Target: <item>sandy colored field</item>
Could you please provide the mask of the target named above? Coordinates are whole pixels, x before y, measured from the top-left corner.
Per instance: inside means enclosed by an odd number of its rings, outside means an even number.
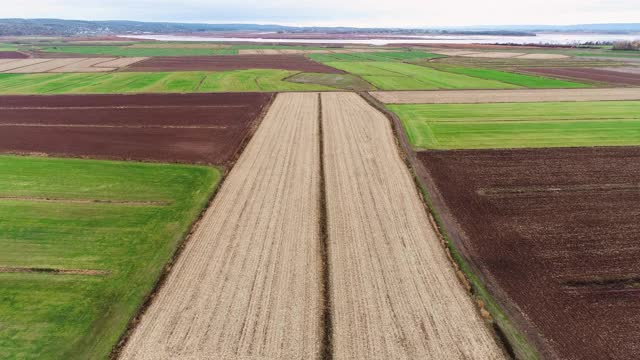
[[[97,67],[109,67],[120,68],[125,67],[144,60],[149,59],[146,57],[123,57],[113,60],[109,61],[101,62],[95,65]]]
[[[70,72],[103,72],[116,70],[116,67],[101,67],[94,67],[98,64],[112,61],[117,59],[114,58],[87,58],[70,64],[65,66],[50,70],[50,72],[63,72],[61,73]]]
[[[146,59],[146,57],[131,57],[127,58],[101,57],[94,57],[90,58],[64,58],[50,59],[48,58],[10,59],[6,62],[0,62],[0,72],[11,73],[43,73],[47,72],[52,73],[83,72],[106,72],[113,71]]]
[[[500,359],[505,357],[457,277],[430,222],[409,171],[399,155],[388,120],[355,93],[323,93],[322,97],[327,218],[328,227],[332,322],[332,348],[335,359]]]
[[[569,56],[561,54],[556,54],[536,53],[531,53],[533,54],[528,54],[516,57],[522,59],[540,59],[544,60],[551,59],[565,59],[569,58]]]
[[[526,54],[524,53],[523,53],[501,52],[477,52],[479,53],[466,54],[461,56],[469,57],[482,58],[511,58],[521,56]]]
[[[604,70],[611,71],[626,73],[633,74],[640,74],[640,66],[636,66],[634,67],[617,67],[603,68]]]
[[[22,67],[27,66],[33,65],[49,61],[51,59],[18,59],[20,60],[11,59],[11,61],[4,63],[0,64],[0,72],[2,72]]]
[[[322,292],[320,237],[320,185],[318,103],[318,93],[290,93],[279,95],[252,139],[225,181],[219,193],[173,268],[165,283],[146,312],[122,353],[123,359],[311,359],[320,357],[322,330]]]
[[[610,88],[608,89],[566,89],[504,90],[473,90],[451,91],[386,91],[370,92],[373,96],[383,103],[404,104],[459,103],[487,103],[510,102],[587,101],[628,100],[640,100],[640,88]]]
[[[53,71],[57,69],[77,63],[86,59],[82,58],[68,58],[64,59],[55,59],[40,63],[32,65],[17,68],[6,71],[8,73],[37,73]]]

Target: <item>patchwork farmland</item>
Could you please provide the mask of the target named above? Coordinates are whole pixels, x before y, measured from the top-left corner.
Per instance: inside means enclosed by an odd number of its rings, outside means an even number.
[[[633,358],[639,355],[637,254],[638,178],[640,171],[640,91],[631,84],[553,73],[557,70],[612,73],[631,79],[639,67],[625,59],[596,59],[617,54],[611,50],[485,46],[360,46],[244,44],[116,40],[92,41],[69,39],[22,40],[0,45],[9,55],[0,64],[0,76],[0,227],[0,327],[0,358],[87,359],[460,359]]]

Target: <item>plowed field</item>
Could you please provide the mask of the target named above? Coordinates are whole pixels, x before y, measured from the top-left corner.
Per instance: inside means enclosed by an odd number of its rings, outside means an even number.
[[[388,120],[355,93],[323,93],[322,97],[328,230],[333,336],[332,342],[334,358],[339,359],[498,359],[504,355],[479,316],[470,298],[459,282],[426,213],[408,169],[400,157]]]
[[[56,155],[121,159],[192,162],[224,164],[233,158],[247,135],[253,123],[270,100],[271,94],[237,94],[145,95],[67,96],[0,96],[0,152],[19,153],[43,153]]]
[[[343,73],[343,71],[312,61],[302,55],[236,55],[234,56],[201,56],[187,57],[183,56],[175,57],[156,57],[136,63],[130,66],[126,71],[216,71],[250,69],[276,69],[322,73]]]
[[[607,83],[618,85],[625,85],[640,86],[640,74],[622,74],[618,72],[606,70],[589,68],[522,68],[521,70],[538,74],[555,76],[581,80],[586,80]]]
[[[211,207],[207,211],[201,223],[152,305],[144,315],[123,353],[123,359],[314,359],[320,356],[322,337],[322,265],[320,246],[320,189],[318,95],[314,93],[279,95],[251,141],[230,173]]]
[[[488,284],[514,319],[548,358],[577,359],[632,359],[640,356],[640,246],[640,147],[621,148],[587,148],[523,150],[435,151],[419,153],[419,158],[428,169],[450,210],[440,209],[445,216],[453,215],[453,223],[460,228],[448,229],[464,250],[467,256],[488,280]]]

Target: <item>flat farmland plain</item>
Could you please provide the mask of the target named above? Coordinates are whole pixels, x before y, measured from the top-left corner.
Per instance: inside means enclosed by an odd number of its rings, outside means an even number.
[[[212,193],[221,176],[220,170],[209,167],[131,163],[106,161],[0,156],[0,306],[0,359],[105,359],[140,306]]]
[[[318,116],[318,93],[278,95],[265,118],[226,179],[224,184],[152,304],[144,314],[122,353],[122,359],[318,359],[321,354],[323,339],[322,315],[324,310],[320,232],[320,142]]]
[[[504,355],[455,274],[425,210],[408,169],[400,157],[388,119],[354,93],[322,93],[322,121],[324,136],[324,158],[326,193],[328,251],[330,270],[330,299],[332,315],[332,352],[335,359],[502,359]]]
[[[310,72],[323,73],[342,73],[342,71],[336,69],[311,60],[301,55],[234,55],[236,56],[178,57],[154,57],[144,61],[132,65],[127,69],[130,71],[141,71],[145,72],[164,71],[219,71],[249,69],[273,69]]]
[[[568,359],[636,359],[640,353],[640,279],[637,272],[640,267],[640,206],[640,147],[613,147],[607,148],[429,151],[417,153],[442,195],[447,209],[438,209],[442,216],[451,216],[460,229],[448,229],[464,252],[486,280],[489,287],[524,333],[536,344],[544,357]]]
[[[395,112],[401,120],[413,147],[426,149],[505,148],[543,147],[602,146],[640,145],[640,101],[600,101],[594,102],[503,103],[465,104],[388,105],[389,109]]]
[[[243,94],[128,95],[56,96],[0,96],[0,152],[11,153],[41,153],[63,156],[145,160],[172,162],[198,162],[225,165],[233,158],[271,98],[270,94],[247,93]]]

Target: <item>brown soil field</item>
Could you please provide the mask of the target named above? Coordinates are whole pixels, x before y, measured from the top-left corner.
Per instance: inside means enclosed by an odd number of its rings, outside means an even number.
[[[242,94],[192,94],[104,95],[14,96],[0,96],[0,153],[43,153],[52,155],[175,162],[193,162],[223,165],[232,160],[258,117],[271,98],[270,94],[246,93]]]
[[[631,85],[640,86],[640,74],[621,74],[618,72],[600,69],[586,68],[522,68],[518,70],[532,73],[572,79],[594,81],[618,85]]]
[[[419,158],[428,170],[427,181],[433,181],[444,202],[438,209],[442,217],[449,220],[447,230],[458,247],[482,276],[490,290],[500,301],[515,322],[533,343],[537,344],[544,358],[581,359],[634,359],[640,356],[640,229],[640,147],[613,147],[605,148],[433,151],[419,153]]]
[[[388,119],[354,93],[322,93],[322,112],[329,268],[333,358],[341,359],[502,359],[504,355],[457,277],[423,205],[410,172],[400,156]]]
[[[321,355],[323,331],[322,316],[324,311],[322,271],[320,215],[321,199],[320,146],[317,93],[289,93],[278,95],[262,123],[233,168],[162,286],[121,352],[121,359],[319,359]]]
[[[505,90],[457,90],[435,91],[377,91],[369,93],[379,101],[390,104],[425,104],[448,103],[488,103],[511,102],[538,102],[561,101],[596,101],[619,100],[640,100],[640,90],[636,88],[609,88],[605,89],[527,89]]]
[[[144,61],[138,62],[128,67],[127,71],[215,71],[249,69],[255,68],[264,69],[278,69],[309,72],[324,73],[345,73],[339,70],[313,61],[302,55],[243,55],[223,56],[163,57],[154,57]]]
[[[0,51],[0,59],[25,59],[29,57],[28,55],[20,52],[14,51]]]

